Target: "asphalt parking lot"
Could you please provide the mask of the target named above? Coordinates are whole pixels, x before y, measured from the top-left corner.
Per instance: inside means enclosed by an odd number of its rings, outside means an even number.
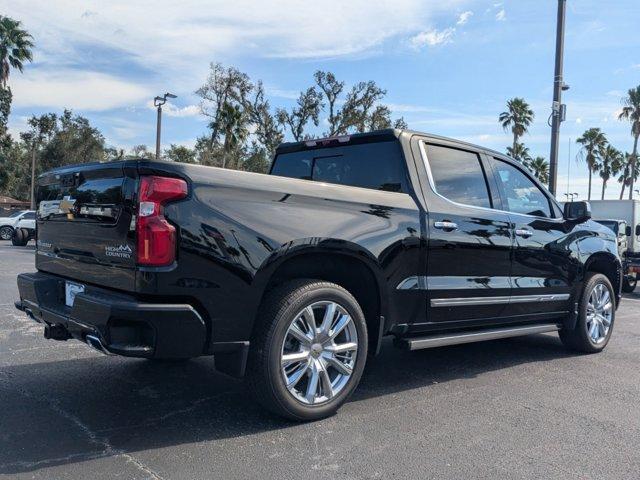
[[[640,471],[640,290],[626,296],[617,314],[614,335],[604,354],[575,356],[564,351],[556,335],[543,335],[413,352],[398,351],[388,344],[381,355],[369,363],[360,386],[350,402],[331,419],[309,424],[294,424],[271,416],[252,403],[241,382],[214,372],[212,358],[202,358],[179,364],[154,364],[148,361],[104,356],[76,341],[58,342],[43,339],[40,327],[12,307],[17,295],[15,275],[33,269],[33,246],[16,247],[0,242],[0,477],[23,478],[225,479],[364,478],[516,478],[637,479]]]

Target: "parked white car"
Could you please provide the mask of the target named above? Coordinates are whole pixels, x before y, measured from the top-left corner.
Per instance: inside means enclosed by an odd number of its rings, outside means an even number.
[[[0,240],[10,240],[19,221],[26,217],[27,217],[27,220],[31,217],[33,221],[33,228],[35,228],[35,212],[26,210],[24,211],[17,211],[6,217],[0,217]]]

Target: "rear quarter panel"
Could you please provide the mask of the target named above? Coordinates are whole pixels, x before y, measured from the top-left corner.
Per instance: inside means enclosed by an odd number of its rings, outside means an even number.
[[[165,216],[179,227],[180,249],[176,268],[160,275],[145,273],[139,274],[139,291],[191,298],[210,314],[215,342],[247,340],[270,272],[285,258],[304,252],[337,252],[357,257],[369,266],[385,291],[382,295],[396,295],[395,286],[407,277],[415,275],[419,268],[420,238],[419,209],[409,194],[380,191],[258,174],[189,165],[184,171],[190,179],[191,199],[170,205],[165,209]],[[390,298],[389,304],[396,305],[398,299]]]

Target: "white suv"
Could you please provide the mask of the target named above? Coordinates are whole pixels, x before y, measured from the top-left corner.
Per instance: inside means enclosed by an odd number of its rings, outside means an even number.
[[[26,221],[30,216],[35,221],[35,212],[33,211],[23,210],[25,211],[17,211],[6,217],[0,217],[0,240],[9,240],[13,237],[14,230],[20,220],[21,220],[26,216]]]

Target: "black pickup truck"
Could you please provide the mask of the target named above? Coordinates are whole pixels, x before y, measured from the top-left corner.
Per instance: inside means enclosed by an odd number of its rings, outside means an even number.
[[[39,177],[36,272],[18,275],[18,308],[43,325],[46,339],[78,339],[107,354],[154,359],[182,359],[213,354],[217,370],[246,378],[258,401],[276,413],[301,421],[332,415],[357,387],[367,358],[379,351],[383,336],[393,335],[395,346],[411,350],[545,332],[558,332],[563,345],[582,352],[599,352],[609,341],[620,296],[621,265],[613,232],[591,220],[588,202],[571,202],[562,210],[545,188],[521,165],[497,152],[458,141],[409,131],[388,130],[280,145],[268,175],[176,163],[138,160],[80,165],[53,170]]]

